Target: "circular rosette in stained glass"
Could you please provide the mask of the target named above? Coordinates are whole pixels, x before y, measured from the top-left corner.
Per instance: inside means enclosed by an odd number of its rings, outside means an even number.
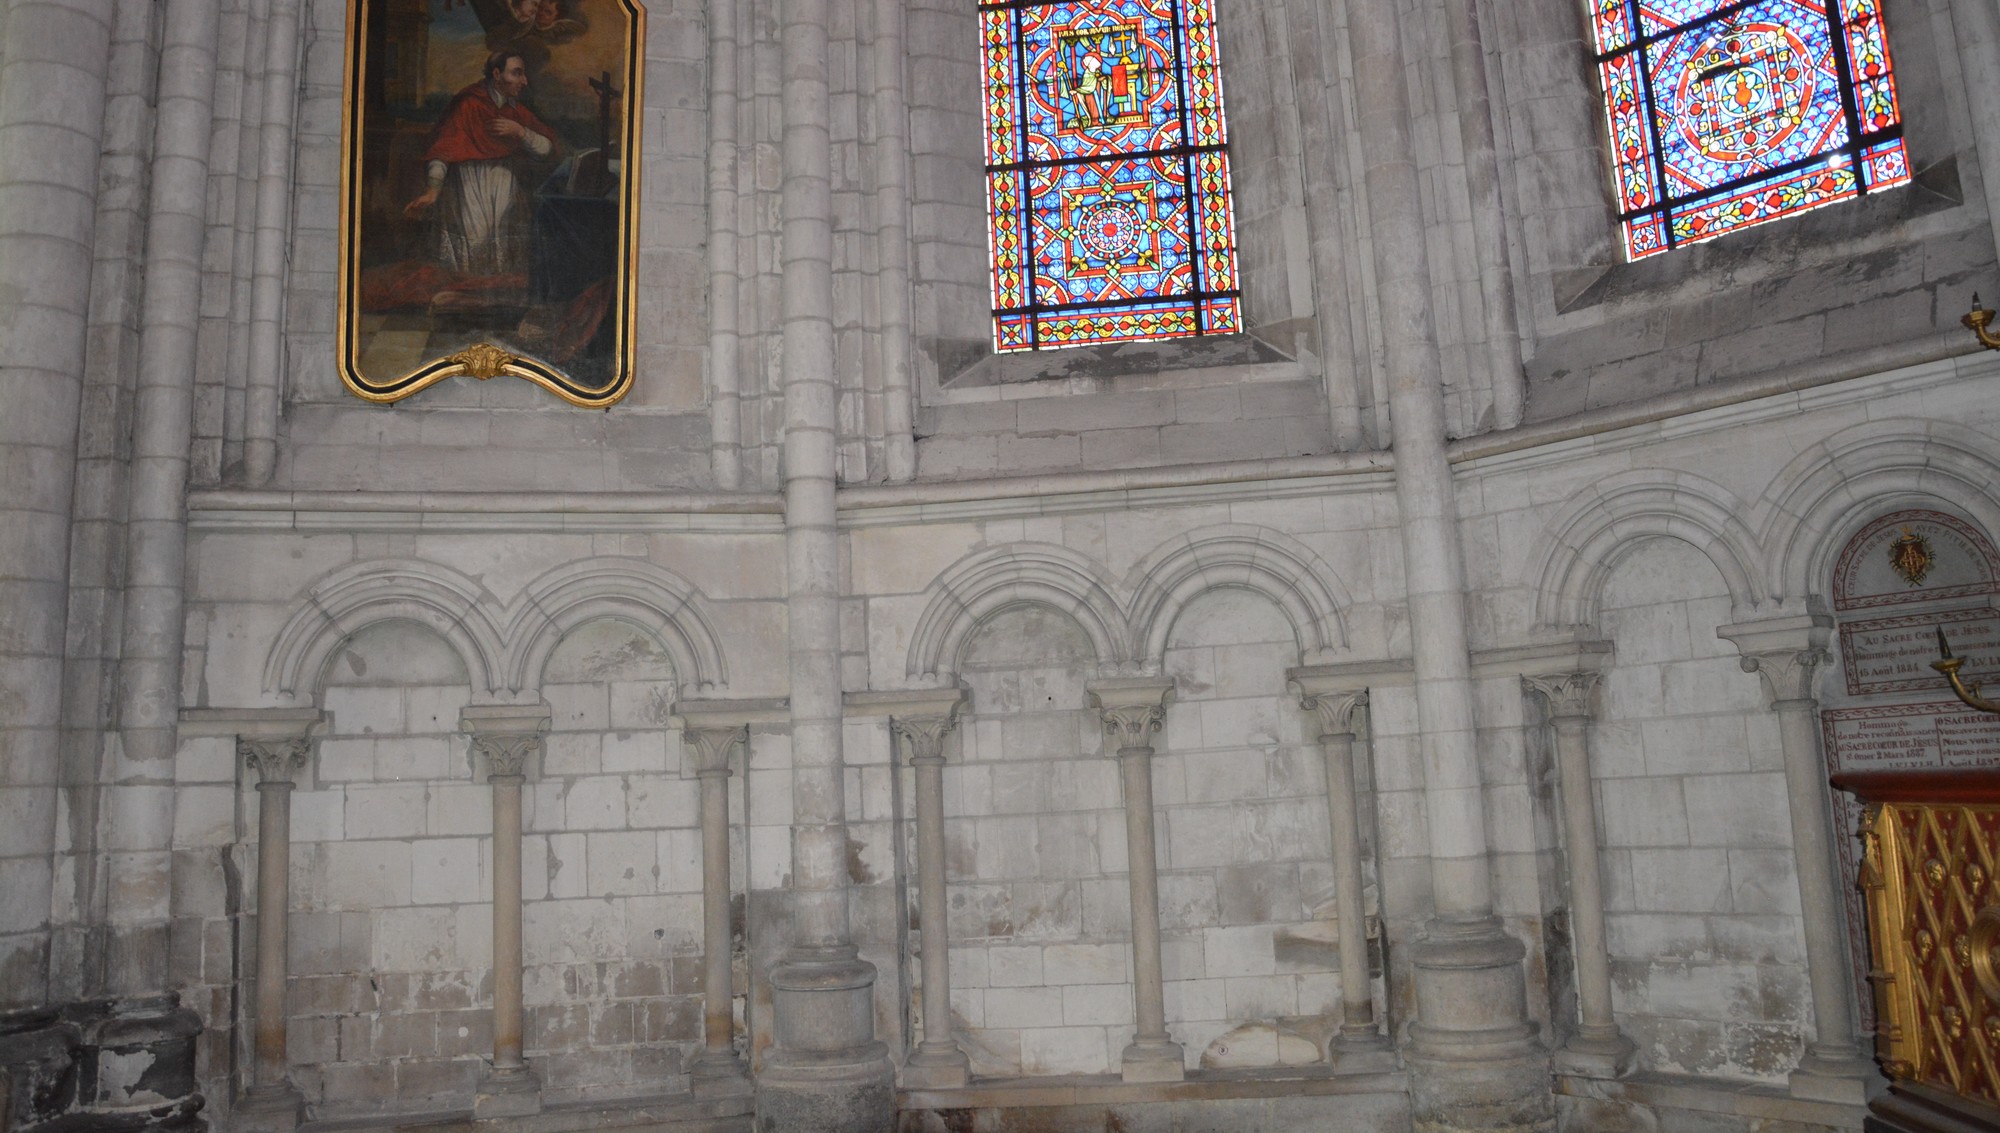
[[[1083,209],[1078,219],[1077,232],[1079,241],[1096,260],[1121,259],[1135,247],[1140,239],[1143,222],[1138,213],[1131,205],[1116,201],[1105,201]]]
[[[1806,45],[1797,33],[1781,24],[1757,23],[1724,28],[1700,47],[1684,65],[1674,94],[1683,109],[1677,126],[1689,145],[1709,160],[1726,163],[1754,162],[1783,149],[1801,126],[1814,99],[1819,75]]]
[[[1743,177],[1837,149],[1849,142],[1833,40],[1822,10],[1807,16],[1788,0],[1767,0],[1735,16],[1699,24],[1660,41],[1651,66],[1669,199],[1707,191]]]

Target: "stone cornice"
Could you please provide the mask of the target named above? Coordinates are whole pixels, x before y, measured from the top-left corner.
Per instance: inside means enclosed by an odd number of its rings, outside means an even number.
[[[671,726],[680,730],[735,727],[740,726],[762,729],[789,724],[788,699],[781,697],[767,698],[701,699],[685,699],[674,702],[670,720]]]
[[[1609,670],[1615,657],[1612,642],[1588,639],[1542,642],[1474,651],[1471,659],[1474,679],[1518,677],[1539,677],[1561,673],[1595,673]]]
[[[181,710],[177,732],[184,738],[201,737],[275,739],[306,735],[325,721],[325,712],[318,708],[190,708]]]
[[[943,716],[971,710],[970,689],[961,686],[933,689],[893,690],[874,690],[845,693],[843,700],[844,714],[850,717],[865,717],[918,718]]]

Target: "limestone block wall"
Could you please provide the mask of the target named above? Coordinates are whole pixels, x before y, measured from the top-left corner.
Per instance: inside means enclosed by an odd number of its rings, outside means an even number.
[[[1790,1069],[1809,1027],[1805,961],[1776,718],[1767,708],[1756,677],[1741,671],[1734,648],[1713,633],[1729,620],[1729,593],[1712,564],[1685,544],[1660,541],[1638,546],[1606,578],[1601,625],[1617,650],[1617,662],[1606,678],[1603,715],[1593,734],[1597,796],[1603,825],[1614,979],[1621,1019],[1656,1068],[1674,1072],[1774,1079]]]
[[[1169,675],[1178,693],[1154,742],[1168,1024],[1192,1065],[1263,1066],[1318,1057],[1337,986],[1328,821],[1314,725],[1284,686],[1292,665],[1347,665],[1366,672],[1372,700],[1357,726],[1368,894],[1390,967],[1376,993],[1392,1031],[1411,1016],[1401,954],[1431,908],[1424,749],[1408,675],[1393,497],[1382,472],[961,500],[858,493],[844,510],[843,681],[850,692],[965,686],[970,701],[944,752],[953,1022],[979,1074],[1102,1073],[1129,1039],[1132,993],[1122,797],[1086,685],[1104,676]],[[777,696],[784,633],[774,519],[755,513],[647,517],[434,509],[415,532],[395,512],[317,512],[229,496],[196,499],[190,690],[198,706],[315,703],[333,715],[312,780],[296,794],[294,1061],[328,1105],[412,1110],[463,1102],[485,1008],[486,816],[455,716],[464,702],[545,701],[554,720],[529,803],[526,876],[529,1052],[556,1097],[670,1089],[695,1032],[699,936],[692,786],[667,721],[675,697]],[[1767,1083],[1789,1072],[1811,1030],[1796,879],[1770,697],[1717,628],[1810,606],[1847,531],[1919,500],[2000,531],[2000,416],[1984,393],[1997,365],[1984,358],[1939,363],[1536,449],[1456,451],[1497,910],[1529,950],[1532,1012],[1558,1046],[1576,1024],[1566,846],[1544,712],[1521,688],[1527,653],[1608,643],[1589,730],[1591,781],[1605,866],[1616,1018],[1649,1070]],[[244,1009],[254,806],[227,751],[203,739],[183,748],[176,858],[177,966],[220,1036]],[[855,936],[877,968],[877,1031],[899,1058],[917,1034],[922,995],[913,895],[912,782],[880,716],[851,708],[846,737]],[[742,902],[743,1018],[754,1056],[769,1040],[768,962],[780,945],[790,861],[790,746],[781,726],[759,726],[734,783],[732,869]]]
[[[701,864],[696,783],[671,715],[677,699],[735,688],[766,695],[773,691],[755,653],[778,648],[769,619],[775,564],[752,540],[720,534],[678,573],[660,565],[692,550],[669,536],[276,536],[241,532],[199,536],[191,677],[197,707],[305,702],[326,712],[312,767],[292,796],[290,1060],[293,1077],[317,1113],[421,1112],[467,1105],[483,1058],[491,1056],[492,791],[479,779],[459,711],[470,703],[545,702],[551,727],[526,793],[523,853],[526,1049],[551,1100],[671,1091],[701,1037]],[[175,965],[211,1026],[202,1069],[212,1097],[229,1098],[231,1027],[254,1000],[257,792],[228,740],[190,739],[183,748],[176,931],[190,941]],[[739,894],[747,883],[782,886],[789,850],[788,744],[760,734],[753,743],[751,789],[732,792],[732,873]]]
[[[1981,357],[1928,364],[1841,385],[1511,454],[1463,455],[1457,467],[1477,651],[1525,641],[1598,640],[1611,644],[1589,731],[1591,775],[1603,856],[1616,1014],[1643,1067],[1706,1077],[1770,1081],[1789,1073],[1813,1028],[1803,935],[1804,916],[1841,918],[1839,908],[1802,910],[1772,696],[1717,628],[1825,607],[1834,555],[1854,530],[1911,500],[1928,500],[1982,524],[2000,520],[1989,486],[2000,454],[2000,419],[1980,390],[1994,363]],[[1489,811],[1547,825],[1557,795],[1540,773],[1514,785],[1488,760]],[[1551,913],[1569,906],[1561,875],[1499,888],[1513,906],[1539,887]],[[1566,1033],[1559,973],[1550,968],[1554,1034]],[[1483,727],[1498,721],[1492,689],[1481,700]],[[1839,679],[1822,670],[1815,695],[1830,696]],[[1494,838],[1505,842],[1515,821],[1495,819]]]

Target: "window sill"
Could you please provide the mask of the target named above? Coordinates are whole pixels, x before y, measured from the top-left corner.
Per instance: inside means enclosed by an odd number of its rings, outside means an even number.
[[[924,389],[924,404],[941,405],[1157,389],[1193,388],[1249,382],[1297,380],[1308,375],[1299,362],[1252,332],[1161,342],[1119,344],[994,354],[988,344],[932,339],[919,342],[936,363],[940,381]]]

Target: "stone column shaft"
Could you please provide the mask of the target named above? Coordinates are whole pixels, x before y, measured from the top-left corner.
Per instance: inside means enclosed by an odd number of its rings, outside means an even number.
[[[1815,700],[1800,698],[1773,702],[1779,721],[1798,880],[1801,895],[1816,1035],[1807,1052],[1819,1059],[1848,1060],[1860,1054],[1854,1034],[1854,1009],[1846,940],[1841,930],[1841,888],[1836,880],[1831,839],[1832,816],[1827,801],[1824,765],[1820,753]]]
[[[10,0],[0,62],[0,297],[0,467],[11,469],[7,491],[0,495],[0,610],[6,611],[7,633],[0,643],[0,759],[8,770],[0,804],[23,819],[0,847],[7,864],[31,859],[9,877],[53,879],[73,495],[97,207],[113,5],[110,0]],[[0,981],[0,1008],[40,1006],[49,1002],[51,894],[48,881],[30,881],[30,891],[13,895],[0,918],[0,968],[16,977]]]
[[[1128,852],[1128,881],[1132,931],[1135,1038],[1123,1053],[1121,1077],[1128,1082],[1173,1082],[1185,1078],[1184,1052],[1166,1030],[1151,762],[1154,752],[1149,741],[1164,725],[1165,712],[1173,697],[1172,682],[1140,679],[1091,682],[1089,688],[1093,704],[1099,709],[1106,734],[1115,744],[1121,772]]]
[[[522,789],[543,748],[550,715],[546,706],[476,706],[462,710],[461,727],[471,735],[473,750],[483,766],[492,793],[493,1053],[489,1068],[478,1085],[473,1111],[476,1118],[528,1116],[541,1111],[540,1081],[523,1058],[522,836],[523,824]]]
[[[704,1000],[704,1049],[689,1070],[695,1095],[709,1097],[748,1093],[748,1073],[736,1050],[734,1040],[732,894],[728,809],[731,754],[740,744],[747,754],[748,726],[743,724],[727,727],[688,725],[683,730],[684,739],[695,757],[700,788],[700,816],[703,852]]]
[[[249,363],[245,396],[244,476],[252,487],[268,483],[275,471],[277,429],[282,406],[284,286],[289,263],[293,138],[298,98],[299,33],[302,0],[272,0],[267,25],[267,59],[264,72],[253,265]]]
[[[1507,429],[1520,425],[1524,409],[1526,381],[1520,354],[1520,334],[1508,251],[1489,83],[1480,18],[1475,0],[1446,0],[1460,133],[1484,315],[1484,326],[1491,378],[1494,428]]]
[[[1588,747],[1591,696],[1600,679],[1596,672],[1570,672],[1523,679],[1525,689],[1546,699],[1554,730],[1580,1023],[1557,1060],[1568,1072],[1617,1078],[1631,1068],[1634,1045],[1620,1033],[1614,1018],[1600,847]]]
[[[885,473],[891,482],[907,481],[915,476],[911,350],[907,169],[910,158],[906,138],[909,112],[905,93],[904,0],[874,0],[875,21],[873,110],[876,123],[874,205],[879,266],[876,282],[879,296]]]
[[[522,904],[520,894],[523,775],[517,774],[493,774],[489,780],[492,792],[493,870],[494,1050],[492,1064],[496,1072],[523,1071]]]
[[[1388,1044],[1375,1018],[1368,950],[1358,797],[1354,772],[1354,715],[1368,703],[1366,689],[1335,693],[1306,692],[1301,698],[1302,707],[1315,714],[1320,730],[1319,743],[1324,764],[1335,893],[1342,999],[1342,1025],[1332,1044],[1336,1052],[1381,1050]]]
[[[1865,1102],[1882,1080],[1858,1038],[1840,884],[1836,877],[1826,770],[1820,749],[1815,683],[1831,636],[1831,619],[1807,615],[1720,627],[1717,635],[1735,643],[1742,653],[1741,667],[1761,677],[1779,725],[1813,1011],[1814,1036],[1789,1084],[1794,1096],[1856,1104]]]
[[[921,952],[923,1039],[905,1066],[905,1087],[932,1089],[963,1087],[969,1079],[969,1060],[955,1040],[950,997],[949,949],[943,773],[945,739],[955,725],[956,701],[946,713],[936,716],[891,718],[893,733],[905,743],[915,775],[918,890],[922,948]]]
[[[257,966],[252,1084],[237,1108],[238,1125],[257,1133],[279,1133],[296,1127],[303,1114],[303,1097],[288,1079],[288,926],[291,799],[297,777],[307,765],[312,743],[308,736],[268,737],[238,736],[237,753],[259,777],[258,899]]]
[[[709,0],[710,128],[708,183],[710,238],[710,316],[709,361],[711,433],[711,465],[718,487],[729,491],[741,486],[740,384],[738,371],[737,124],[737,81],[736,0]]]
[[[292,781],[266,779],[258,785],[260,800],[258,899],[259,922],[257,943],[258,965],[254,1078],[253,1090],[274,1087],[285,1074],[287,1035],[286,990],[287,986],[288,882]]]
[[[1546,1059],[1526,1012],[1525,946],[1505,932],[1494,912],[1483,781],[1479,762],[1467,627],[1466,583],[1452,472],[1446,453],[1442,378],[1429,295],[1437,284],[1431,275],[1421,186],[1414,157],[1406,82],[1413,61],[1403,56],[1397,0],[1350,0],[1346,13],[1379,305],[1379,327],[1389,387],[1395,473],[1430,842],[1433,916],[1410,951],[1417,1019],[1411,1024],[1409,1061],[1424,1087],[1413,1091],[1413,1118],[1420,1129],[1552,1129],[1554,1117]]]
[[[772,971],[774,1041],[758,1083],[758,1115],[763,1133],[872,1133],[894,1120],[894,1080],[886,1046],[874,1038],[874,966],[860,959],[851,934],[840,661],[840,547],[836,502],[837,387],[833,363],[828,0],[787,0],[778,7],[782,23],[782,348],[784,403],[783,474],[786,544],[788,685],[793,752],[792,886],[789,892],[790,948]]]

